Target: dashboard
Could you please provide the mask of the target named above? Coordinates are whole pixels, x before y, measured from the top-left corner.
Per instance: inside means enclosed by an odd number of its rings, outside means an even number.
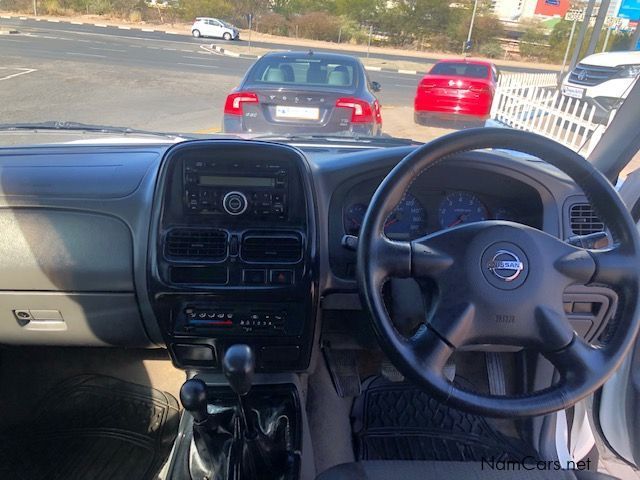
[[[314,350],[331,330],[350,335],[367,327],[367,317],[360,304],[355,276],[356,253],[342,245],[345,235],[357,236],[369,203],[379,183],[415,146],[380,148],[352,148],[317,145],[292,146],[266,142],[235,140],[209,140],[155,145],[59,145],[0,149],[0,316],[0,343],[7,344],[143,347],[167,347],[177,367],[217,370],[224,351],[231,343],[248,343],[256,350],[258,372],[307,370]],[[387,235],[394,239],[410,239],[463,224],[488,219],[504,219],[526,224],[563,239],[605,230],[580,189],[569,178],[541,161],[497,151],[463,153],[419,176],[387,221]],[[600,334],[617,301],[614,291],[567,291],[565,305],[577,331],[588,337]],[[403,305],[419,304],[405,298]]]
[[[432,232],[474,222],[488,220],[508,220],[540,228],[542,209],[539,196],[534,189],[509,177],[487,174],[487,172],[468,170],[463,178],[456,176],[454,168],[441,168],[430,173],[428,177],[419,179],[388,218],[385,227],[385,232],[389,238],[397,240],[414,239]],[[343,211],[343,222],[345,233],[357,236],[372,195],[383,178],[377,178],[355,185],[347,195]]]

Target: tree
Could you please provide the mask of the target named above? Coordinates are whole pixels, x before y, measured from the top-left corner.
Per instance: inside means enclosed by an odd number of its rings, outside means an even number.
[[[354,20],[362,24],[370,24],[381,15],[384,15],[385,5],[382,0],[335,0],[335,13],[338,15],[344,16],[349,19]]]

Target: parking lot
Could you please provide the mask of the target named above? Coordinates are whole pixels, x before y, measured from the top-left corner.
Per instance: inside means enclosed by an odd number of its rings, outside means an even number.
[[[99,25],[79,25],[69,22],[0,17],[0,29],[15,29],[20,33],[0,35],[0,101],[3,107],[0,117],[1,123],[55,121],[68,121],[160,131],[180,132],[215,133],[220,130],[223,104],[227,93],[238,84],[254,60],[245,58],[234,58],[214,53],[206,46],[212,44],[212,39],[196,39],[189,36]],[[447,129],[418,126],[413,121],[413,97],[420,75],[405,72],[369,71],[370,77],[382,85],[382,91],[378,94],[382,105],[384,132],[394,136],[408,137],[425,141],[445,133]],[[235,42],[228,46],[246,49],[246,42]],[[384,62],[386,57],[376,53],[376,62]],[[262,51],[269,44],[257,44]],[[398,57],[389,54],[389,63]],[[426,58],[424,71],[431,66]],[[275,45],[282,50],[287,45]]]

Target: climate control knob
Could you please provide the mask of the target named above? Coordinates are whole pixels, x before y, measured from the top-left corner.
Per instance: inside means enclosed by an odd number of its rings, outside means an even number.
[[[226,194],[223,199],[223,207],[226,212],[230,215],[234,215],[235,216],[240,215],[245,212],[248,206],[248,202],[246,196],[242,192],[236,191],[231,191]]]

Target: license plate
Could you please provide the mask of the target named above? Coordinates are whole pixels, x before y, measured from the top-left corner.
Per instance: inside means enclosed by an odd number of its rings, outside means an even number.
[[[319,108],[308,107],[286,106],[276,106],[276,117],[279,118],[289,119],[310,120],[319,120]]]
[[[561,86],[561,91],[563,95],[568,96],[574,98],[581,99],[583,98],[585,93],[585,89],[583,88],[565,85]]]

